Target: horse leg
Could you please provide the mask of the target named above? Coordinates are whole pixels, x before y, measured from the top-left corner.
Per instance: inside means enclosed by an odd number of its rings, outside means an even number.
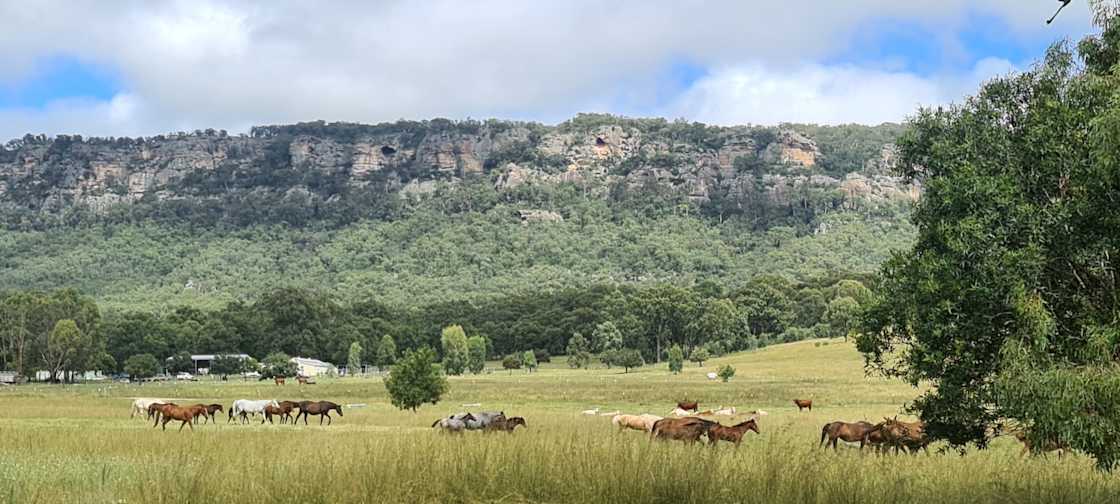
[[[320,414],[320,425],[321,427],[324,419],[324,418],[328,416],[326,413],[322,413],[324,414]]]
[[[332,418],[329,414],[329,411],[324,413],[328,421],[328,426],[332,424],[333,422]]]

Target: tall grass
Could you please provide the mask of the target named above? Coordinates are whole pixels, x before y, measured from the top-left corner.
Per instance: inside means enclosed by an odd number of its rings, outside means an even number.
[[[536,376],[499,374],[454,380],[450,402],[412,415],[386,406],[378,380],[341,380],[303,388],[237,383],[106,389],[98,386],[8,388],[0,393],[0,502],[127,502],[131,503],[230,502],[635,502],[899,503],[904,502],[1115,502],[1120,492],[1120,477],[1097,472],[1087,458],[1019,458],[1017,443],[1001,438],[991,450],[912,456],[874,456],[845,446],[835,453],[817,447],[821,424],[830,420],[893,414],[898,406],[885,403],[907,388],[860,377],[855,358],[835,359],[835,349],[796,346],[724,359],[740,368],[741,375],[727,385],[708,384],[697,371],[675,378],[658,369],[624,375],[603,371],[544,370]],[[197,425],[194,433],[154,430],[148,422],[127,419],[128,395],[159,395],[228,401],[238,397],[270,397],[279,394],[289,397],[322,397],[370,404],[365,408],[351,408],[331,426],[229,425]],[[741,448],[653,442],[639,432],[615,432],[606,417],[585,417],[575,413],[584,406],[597,405],[634,412],[667,408],[686,388],[704,402],[772,409],[762,420],[762,435],[749,434]],[[528,418],[529,428],[511,434],[441,435],[428,427],[434,419],[473,401]],[[813,413],[798,413],[785,399],[796,388],[822,404]],[[781,390],[780,395],[743,402],[739,398],[756,396],[759,391]],[[571,397],[583,393],[604,400],[600,403]],[[815,383],[805,363],[826,379]],[[800,354],[802,364],[794,365],[786,353]],[[845,389],[865,392],[862,399]]]

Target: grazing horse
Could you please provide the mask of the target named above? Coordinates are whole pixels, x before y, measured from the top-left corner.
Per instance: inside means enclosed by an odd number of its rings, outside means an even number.
[[[631,429],[646,432],[650,432],[655,422],[663,417],[649,414],[641,415],[615,415],[611,420],[612,424],[618,427],[620,432],[626,429]]]
[[[757,434],[760,434],[756,419],[752,418],[730,427],[717,423],[710,428],[708,435],[710,445],[715,446],[721,440],[732,442],[738,448],[744,435],[748,431],[753,431]]]
[[[698,401],[688,401],[686,398],[685,400],[677,402],[677,408],[684,410],[698,411],[698,407],[699,405]]]
[[[805,409],[812,410],[812,400],[793,399],[793,403],[799,408],[799,412]]]
[[[178,420],[182,422],[179,431],[185,426],[190,426],[193,432],[193,422],[194,418],[202,414],[205,409],[205,405],[199,405],[183,407],[168,403],[157,406],[160,415],[153,427],[162,422],[162,430],[166,431],[166,424],[172,420]]]
[[[701,436],[708,435],[712,427],[718,423],[696,417],[686,417],[684,418],[665,418],[655,422],[651,431],[651,439],[669,439],[680,440],[690,444],[697,442]]]
[[[147,398],[136,398],[132,403],[130,409],[130,418],[134,418],[136,414],[143,414],[147,412],[152,404],[169,402],[163,399]],[[149,412],[147,419],[151,420],[151,415]]]
[[[523,417],[511,417],[507,418],[503,416],[501,418],[497,418],[484,428],[484,432],[500,431],[504,431],[511,434],[519,424],[527,429],[527,425]]]
[[[240,416],[242,423],[248,423],[248,415],[264,414],[265,405],[278,406],[278,403],[274,400],[253,400],[239,399],[234,402],[229,411],[229,417],[231,422],[235,415]]]
[[[441,433],[444,432],[456,434],[462,434],[467,428],[467,422],[476,420],[477,419],[468,412],[464,417],[458,418],[454,415],[436,420],[432,425],[432,428],[440,427]]]
[[[274,381],[275,385],[285,385],[285,377],[280,376],[276,376],[275,378],[274,376]]]
[[[822,428],[819,446],[824,446],[831,445],[835,451],[837,448],[838,440],[842,440],[846,442],[854,442],[858,441],[862,442],[868,432],[876,428],[874,425],[865,421],[861,421],[852,423],[840,421],[833,421],[835,422],[826,423]]]
[[[339,416],[343,416],[342,406],[338,404],[328,401],[320,401],[316,402],[304,401],[299,403],[299,410],[293,423],[297,422],[302,415],[306,426],[308,415],[320,415],[320,426],[325,416],[329,426],[332,422],[329,412],[333,410],[338,412]]]

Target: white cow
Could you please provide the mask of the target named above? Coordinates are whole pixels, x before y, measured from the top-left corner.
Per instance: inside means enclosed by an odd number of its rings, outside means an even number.
[[[146,418],[149,406],[153,404],[162,403],[170,402],[164,399],[150,398],[135,398],[131,405],[130,418],[134,418],[137,413],[141,414]]]

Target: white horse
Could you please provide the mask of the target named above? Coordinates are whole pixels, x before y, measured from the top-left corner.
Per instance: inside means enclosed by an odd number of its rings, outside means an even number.
[[[264,414],[264,410],[266,406],[271,406],[275,408],[279,407],[277,400],[255,400],[239,399],[234,402],[230,410],[229,415],[231,421],[236,414],[241,416],[243,423],[248,423],[248,415]]]
[[[599,412],[600,408],[596,406],[596,408],[589,410],[585,410],[581,412],[582,415],[593,416],[597,416]]]
[[[478,420],[468,412],[464,417],[458,418],[454,415],[449,417],[440,419],[434,422],[431,426],[434,428],[438,426],[441,430],[441,432],[456,433],[461,434],[468,428],[468,422],[474,422]]]
[[[737,411],[735,407],[731,407],[725,408],[721,405],[719,409],[715,410],[712,414],[715,415],[732,416],[736,415]]]
[[[132,403],[130,411],[130,418],[134,418],[137,413],[146,416],[150,405],[158,403],[166,403],[170,401],[162,399],[150,398],[136,398]]]
[[[670,414],[678,417],[689,416],[693,415],[692,411],[687,410],[677,407],[670,411]]]

